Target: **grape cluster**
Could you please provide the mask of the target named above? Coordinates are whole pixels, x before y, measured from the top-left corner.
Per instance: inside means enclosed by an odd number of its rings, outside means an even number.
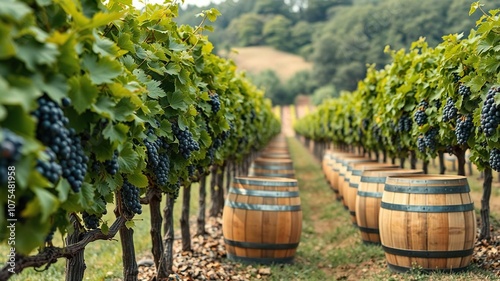
[[[172,126],[172,130],[175,136],[179,141],[179,151],[186,160],[190,157],[192,151],[199,151],[200,149],[199,145],[194,139],[192,133],[188,130],[181,130],[177,124],[173,122]]]
[[[62,174],[62,170],[61,166],[57,163],[57,158],[55,154],[50,148],[46,148],[45,152],[48,156],[49,157],[48,161],[43,161],[39,159],[37,160],[36,169],[38,172],[52,183],[55,184],[59,179]]]
[[[457,124],[455,129],[455,133],[457,138],[457,143],[460,145],[465,144],[469,138],[470,135],[474,127],[472,117],[469,113],[468,115],[464,116],[459,116],[457,119]]]
[[[407,132],[411,131],[412,123],[412,121],[410,117],[406,113],[402,115],[398,121],[397,127],[397,131],[402,132]]]
[[[471,91],[469,87],[465,86],[464,84],[460,84],[459,88],[458,89],[458,93],[464,97],[465,98],[470,96],[471,95]]]
[[[442,104],[440,99],[436,100],[435,101],[434,106],[438,109],[440,109]]]
[[[24,144],[24,139],[14,133],[8,129],[2,129],[3,136],[3,140],[0,141],[0,183],[6,183],[8,179],[8,168],[16,163],[21,157],[21,149]]]
[[[494,87],[496,86],[490,88],[488,92],[481,111],[481,128],[487,137],[491,137],[495,133],[497,128],[500,123],[500,105],[495,104],[495,99],[496,95],[500,92],[500,87]]]
[[[99,228],[100,222],[100,217],[94,214],[89,214],[85,211],[82,212],[82,217],[86,228],[89,229],[95,229]]]
[[[424,141],[427,148],[429,148],[429,151],[433,152],[435,151],[437,146],[436,142],[436,138],[439,132],[439,129],[435,127],[434,127],[430,129],[424,134]]]
[[[492,169],[498,172],[500,172],[500,149],[494,147],[490,153],[489,164]]]
[[[107,160],[104,163],[104,165],[106,170],[109,174],[114,175],[118,172],[119,168],[118,159],[118,152],[119,151],[115,150],[111,160]]]
[[[414,117],[417,124],[419,126],[425,125],[427,122],[427,116],[425,112],[425,111],[428,107],[428,102],[426,101],[422,101],[418,104],[417,108],[417,112],[416,110]]]
[[[69,181],[71,187],[74,192],[79,192],[85,176],[87,172],[87,167],[88,157],[84,154],[80,138],[73,129],[67,129],[69,121],[65,116],[61,108],[46,96],[44,96],[38,99],[39,108],[32,113],[38,119],[37,132],[37,137],[42,143],[50,148],[56,155],[62,168],[62,176]]]
[[[426,146],[425,142],[424,137],[423,135],[420,135],[417,140],[417,147],[420,152],[424,153],[426,149]]]
[[[140,203],[140,197],[139,188],[135,186],[130,183],[125,179],[122,187],[120,191],[123,204],[128,211],[134,214],[141,214],[142,212],[142,207]]]
[[[170,158],[168,154],[168,150],[169,146],[165,138],[161,137],[157,137],[155,141],[152,142],[146,139],[144,141],[147,150],[148,158],[148,169],[153,172],[154,177],[158,185],[163,186],[168,182],[168,177],[170,169]],[[151,138],[154,134],[154,129],[148,129],[146,133]]]
[[[447,122],[452,120],[456,120],[458,114],[458,110],[455,106],[455,103],[451,97],[448,97],[445,105],[443,111],[443,116],[442,118],[444,122]]]
[[[219,95],[216,93],[212,94],[214,95],[210,95],[210,100],[208,102],[211,106],[212,112],[215,114],[220,110],[221,106]]]
[[[188,171],[188,175],[189,177],[193,177],[195,173],[196,169],[196,166],[194,165],[190,165],[187,167]]]
[[[439,131],[437,127],[433,127],[426,132],[422,135],[419,136],[417,140],[417,147],[420,152],[424,153],[427,149],[431,152],[435,151],[437,146],[436,139],[437,136]]]
[[[453,82],[455,83],[459,83],[460,79],[461,79],[460,75],[456,74],[458,73],[453,73]]]

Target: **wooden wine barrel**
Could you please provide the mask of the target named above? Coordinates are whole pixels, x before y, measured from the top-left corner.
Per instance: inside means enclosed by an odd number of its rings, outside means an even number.
[[[356,200],[358,188],[360,181],[361,175],[363,171],[375,170],[386,169],[396,169],[400,166],[392,164],[373,162],[355,162],[348,165],[346,174],[344,182],[343,196],[350,214],[351,221],[353,225],[357,225],[356,216]]]
[[[300,241],[302,226],[302,213],[297,180],[288,178],[235,177],[226,199],[223,214],[223,234],[228,258],[235,261],[267,264],[274,263],[288,263],[292,262]]]
[[[452,271],[461,271],[468,267],[472,258],[475,243],[476,225],[474,206],[470,196],[470,190],[466,177],[443,175],[402,175],[398,176],[388,176],[385,184],[379,217],[380,237],[388,265],[391,270],[398,272],[406,272],[416,265],[427,271],[441,270]]]
[[[368,170],[362,172],[357,190],[357,195],[355,201],[355,208],[356,222],[361,234],[362,241],[365,243],[369,243],[380,244],[379,227],[379,216],[381,200],[387,176],[392,176],[410,174],[423,174],[423,170],[415,169],[391,169]]]
[[[292,159],[271,159],[267,158],[257,157],[253,162],[251,166],[252,173],[253,176],[262,177],[276,177],[295,178],[295,171],[293,165]]]
[[[332,169],[330,179],[330,185],[335,194],[337,201],[340,201],[341,199],[339,192],[340,192],[339,179],[340,175],[340,171],[343,165],[342,160],[346,158],[365,158],[364,156],[360,156],[352,153],[346,152],[342,152],[344,153],[338,153],[333,156],[332,157]],[[342,173],[342,181],[343,179],[344,173],[343,175]]]
[[[339,190],[339,194],[340,200],[344,206],[346,210],[348,209],[347,205],[347,201],[346,194],[349,184],[349,179],[351,174],[350,165],[356,163],[374,163],[378,162],[363,156],[359,156],[357,157],[350,157],[341,159],[341,163],[342,165],[339,170],[338,184]]]
[[[259,157],[263,158],[278,159],[290,159],[291,157],[289,152],[288,149],[274,149],[268,148],[263,150],[259,153]]]

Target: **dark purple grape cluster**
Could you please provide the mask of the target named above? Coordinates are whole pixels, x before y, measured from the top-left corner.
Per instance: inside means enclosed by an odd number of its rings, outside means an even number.
[[[372,127],[372,135],[373,139],[377,142],[381,142],[382,140],[381,128],[377,125],[375,123]]]
[[[192,134],[189,130],[185,129],[186,130],[181,130],[177,124],[173,122],[172,126],[172,130],[176,138],[178,139],[179,143],[179,151],[184,158],[188,159],[193,151],[199,151],[200,149],[199,144],[194,139]]]
[[[219,95],[216,93],[212,94],[214,95],[210,95],[210,100],[208,102],[211,106],[212,112],[215,114],[220,110],[221,106]]]
[[[104,166],[106,170],[109,174],[114,175],[118,172],[119,168],[118,157],[118,152],[116,149],[113,154],[112,159],[104,161]]]
[[[2,131],[3,138],[0,142],[0,183],[6,183],[8,180],[8,172],[9,166],[13,166],[21,157],[21,150],[25,140],[8,129],[3,128]]]
[[[490,153],[489,164],[492,169],[498,172],[500,172],[500,149],[494,147]]]
[[[417,147],[420,152],[425,153],[426,149],[426,145],[425,142],[424,137],[423,135],[419,135],[418,139],[417,140]]]
[[[87,229],[98,229],[100,224],[100,217],[95,214],[89,214],[85,211],[83,211],[82,214],[82,218]]]
[[[455,106],[455,103],[451,97],[448,97],[445,105],[443,109],[443,115],[442,120],[445,122],[456,120],[458,114],[458,110]]]
[[[399,118],[397,126],[397,131],[402,132],[410,132],[412,127],[412,121],[408,114],[406,113],[405,113]]]
[[[493,86],[489,89],[481,111],[481,120],[480,125],[486,137],[490,137],[494,135],[500,123],[500,105],[495,103],[495,98],[500,91],[500,87]]]
[[[74,192],[79,192],[81,188],[84,178],[87,172],[87,163],[89,159],[84,153],[80,138],[73,129],[67,129],[69,121],[64,115],[64,113],[57,103],[51,100],[46,95],[38,99],[38,103],[39,107],[32,114],[38,119],[37,132],[37,137],[42,143],[50,148],[56,155],[62,168],[62,176],[69,181],[71,187]]]
[[[432,152],[436,151],[437,144],[436,139],[437,135],[438,137],[439,129],[435,127],[434,127],[430,129],[424,134],[424,138],[425,146]]]
[[[45,151],[45,153],[49,157],[48,161],[44,161],[39,159],[37,160],[36,169],[38,172],[52,183],[54,184],[58,181],[62,174],[62,168],[57,162],[57,158],[55,154],[51,149],[47,147]]]
[[[459,83],[460,79],[461,79],[460,75],[456,74],[458,73],[453,73],[453,82],[455,83]]]
[[[161,137],[157,137],[155,141],[150,141],[146,139],[144,141],[147,150],[148,160],[148,169],[153,173],[155,180],[158,185],[163,186],[168,182],[168,180],[170,169],[170,158],[168,154],[168,150],[169,146],[165,138]],[[154,134],[154,129],[149,129],[146,133],[150,139]]]
[[[425,111],[428,107],[429,106],[427,101],[422,101],[418,104],[417,108],[417,112],[416,110],[414,117],[416,122],[418,126],[422,126],[426,124],[427,122],[427,116],[425,112]]]
[[[460,145],[466,144],[472,131],[474,127],[472,117],[469,113],[468,115],[462,116],[457,117],[455,132],[457,139],[457,143]]]
[[[134,214],[141,214],[142,212],[142,207],[140,203],[140,195],[139,188],[127,181],[129,180],[124,179],[124,182],[122,187],[120,191],[121,192],[121,196],[124,207],[130,212]]]
[[[436,100],[435,101],[434,106],[438,109],[440,109],[442,104],[440,99]]]
[[[458,89],[458,94],[462,95],[465,98],[470,96],[471,95],[471,91],[469,87],[464,85],[465,84],[460,84],[459,88]]]

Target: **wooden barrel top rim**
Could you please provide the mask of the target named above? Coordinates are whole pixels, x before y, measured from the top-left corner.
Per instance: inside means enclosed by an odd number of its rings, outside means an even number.
[[[233,179],[233,183],[236,183],[250,185],[256,185],[269,187],[270,186],[278,186],[282,187],[287,186],[297,186],[297,181],[296,179],[281,177],[274,177],[270,178],[266,177],[267,178],[259,177],[236,177]]]
[[[299,192],[297,191],[280,191],[258,190],[254,190],[250,189],[238,188],[231,187],[229,190],[229,193],[240,195],[251,196],[263,197],[280,198],[299,197]]]
[[[394,211],[412,212],[419,213],[442,213],[459,212],[474,211],[474,203],[470,203],[457,205],[414,205],[398,204],[390,203],[383,201],[381,203],[381,208]]]
[[[384,187],[384,191],[391,192],[399,193],[416,194],[448,194],[467,193],[471,191],[468,184],[463,185],[445,186],[416,186],[394,185],[386,182]]]

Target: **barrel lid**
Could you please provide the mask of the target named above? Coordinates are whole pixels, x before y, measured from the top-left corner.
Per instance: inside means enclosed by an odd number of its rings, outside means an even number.
[[[292,178],[276,177],[267,177],[251,176],[247,176],[245,177],[235,177],[233,180],[234,183],[246,184],[248,185],[271,186],[297,186],[297,180]]]
[[[389,175],[386,180],[386,184],[390,183],[399,184],[453,184],[459,182],[467,182],[467,178],[464,176],[451,175],[431,174],[418,174],[410,175]]]

